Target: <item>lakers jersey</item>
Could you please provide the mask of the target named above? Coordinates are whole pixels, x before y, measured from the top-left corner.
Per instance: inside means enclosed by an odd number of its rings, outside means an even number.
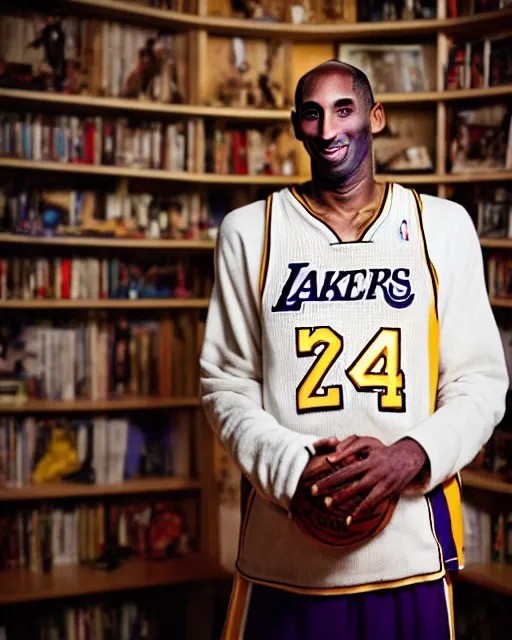
[[[263,408],[291,431],[320,438],[335,435],[341,440],[352,435],[373,436],[388,445],[404,437],[435,410],[439,354],[439,333],[436,271],[429,257],[423,226],[421,200],[414,191],[395,185],[386,185],[380,206],[356,242],[344,242],[311,210],[296,189],[286,189],[272,195],[267,201],[264,250],[260,274],[260,303],[263,399]],[[249,579],[293,590],[323,593],[379,588],[438,578],[462,562],[462,540],[459,487],[455,477],[428,495],[402,496],[387,529],[362,547],[346,552],[320,545],[302,533],[285,510],[255,493],[251,496],[242,530],[237,569]]]

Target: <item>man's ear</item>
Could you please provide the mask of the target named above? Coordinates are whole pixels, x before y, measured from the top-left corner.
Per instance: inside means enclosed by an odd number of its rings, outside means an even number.
[[[291,119],[294,131],[295,136],[297,140],[302,141],[302,135],[300,131],[299,121],[299,117],[297,112],[292,110],[291,113]]]
[[[378,102],[372,107],[370,114],[370,130],[373,135],[380,133],[385,128],[386,124],[386,118],[384,110],[382,103]]]

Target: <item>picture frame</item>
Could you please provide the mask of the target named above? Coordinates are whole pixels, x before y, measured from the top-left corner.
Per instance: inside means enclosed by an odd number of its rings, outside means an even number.
[[[365,73],[375,93],[406,93],[427,90],[427,83],[423,45],[377,45],[363,43],[359,44],[340,44],[338,51],[338,60],[353,65]]]

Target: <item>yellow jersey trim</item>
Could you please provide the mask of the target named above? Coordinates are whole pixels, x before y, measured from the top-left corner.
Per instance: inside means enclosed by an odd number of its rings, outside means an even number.
[[[222,640],[239,640],[248,598],[250,583],[239,574],[236,574],[233,585],[227,614],[222,636]]]
[[[247,580],[252,583],[279,589],[293,593],[308,595],[315,595],[326,596],[356,594],[393,588],[397,588],[425,582],[429,582],[443,578],[446,574],[444,567],[439,571],[432,573],[413,576],[401,579],[346,587],[318,588],[301,587],[284,584],[277,582],[267,581],[253,578],[243,573],[237,566],[237,571]]]
[[[265,225],[265,234],[263,251],[260,272],[259,286],[260,300],[262,298],[267,276],[269,263],[270,251],[271,216],[273,196],[269,195],[266,202]]]

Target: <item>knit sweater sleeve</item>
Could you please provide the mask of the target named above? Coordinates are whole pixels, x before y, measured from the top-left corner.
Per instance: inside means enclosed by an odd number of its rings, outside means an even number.
[[[313,444],[317,438],[296,433],[280,424],[263,407],[261,368],[261,329],[259,309],[259,279],[264,240],[264,224],[265,203],[260,201],[229,213],[220,227],[215,256],[215,281],[209,308],[201,357],[201,388],[203,407],[215,433],[255,489],[269,499],[287,509],[296,489],[300,477],[314,449]]]
[[[437,404],[435,412],[427,419],[412,429],[407,436],[416,440],[426,451],[430,465],[430,478],[423,490],[428,491],[458,472],[472,460],[491,435],[494,428],[504,414],[508,377],[502,344],[486,291],[480,245],[472,222],[465,209],[453,202],[423,195],[425,236],[430,257],[438,276],[438,305],[440,328],[440,353]]]

